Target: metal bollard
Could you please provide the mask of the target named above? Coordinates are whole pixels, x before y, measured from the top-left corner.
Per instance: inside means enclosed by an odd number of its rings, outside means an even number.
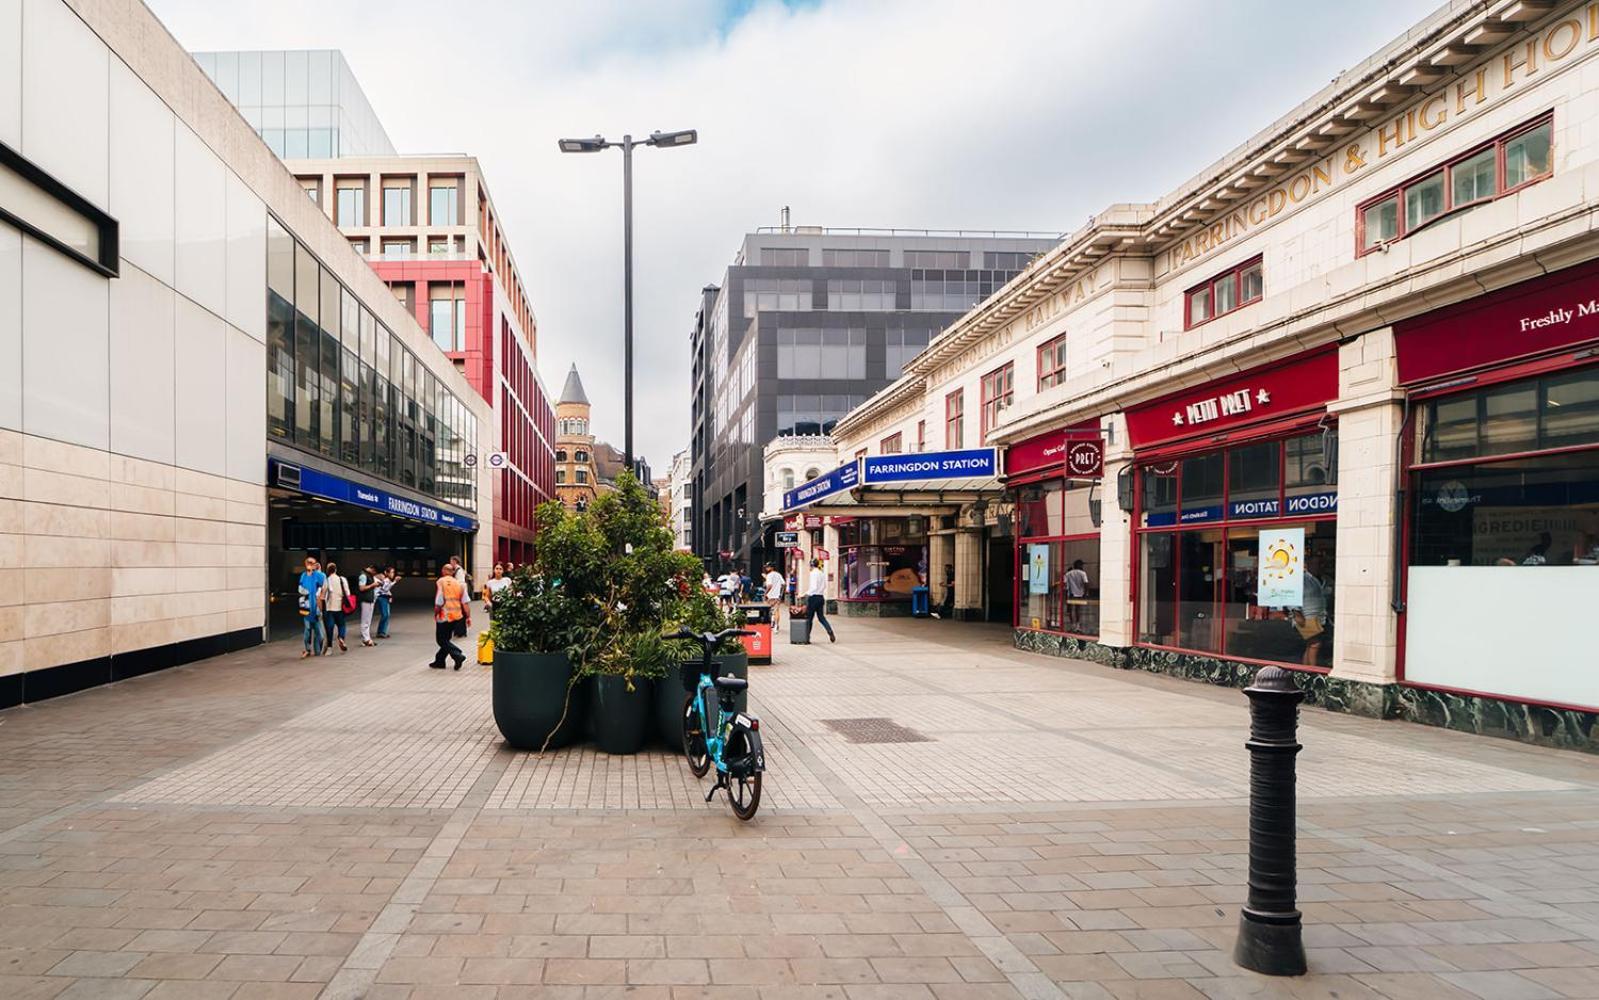
[[[1303,698],[1288,671],[1269,665],[1258,672],[1251,686],[1245,689],[1251,707],[1250,780],[1248,899],[1242,910],[1233,961],[1241,967],[1264,974],[1282,976],[1302,975],[1307,971],[1300,913],[1296,905],[1296,791],[1295,756],[1301,748],[1296,738],[1298,707]]]

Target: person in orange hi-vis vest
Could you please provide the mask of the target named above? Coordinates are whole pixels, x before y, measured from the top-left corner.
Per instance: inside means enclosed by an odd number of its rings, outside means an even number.
[[[444,670],[446,657],[454,659],[454,670],[460,670],[466,656],[452,640],[456,637],[464,637],[470,624],[470,610],[467,602],[465,585],[455,578],[453,564],[447,563],[440,567],[435,596],[435,633],[438,650],[429,667]]]

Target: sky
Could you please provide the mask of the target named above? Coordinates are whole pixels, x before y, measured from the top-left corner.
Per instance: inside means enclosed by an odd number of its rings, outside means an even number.
[[[562,156],[557,138],[698,128],[696,146],[634,152],[635,446],[660,476],[689,441],[690,339],[701,287],[719,283],[745,232],[776,224],[785,205],[797,225],[1071,232],[1112,203],[1152,201],[1167,193],[1426,16],[1436,0],[1344,0],[1336,4],[1286,4],[1278,0],[993,0],[591,0],[577,3],[542,0],[389,0],[381,5],[334,0],[146,0],[177,39],[190,49],[340,48],[400,153],[465,152],[478,157],[538,318],[538,367],[548,390],[558,395],[569,364],[577,363],[591,401],[596,433],[620,446],[623,432],[621,159],[618,152]]]

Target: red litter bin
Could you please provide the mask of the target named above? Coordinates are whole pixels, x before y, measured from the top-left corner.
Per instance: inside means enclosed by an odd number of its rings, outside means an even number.
[[[738,606],[738,612],[743,620],[741,627],[755,634],[739,637],[751,663],[766,664],[772,663],[773,635],[772,608],[766,604],[743,604]]]

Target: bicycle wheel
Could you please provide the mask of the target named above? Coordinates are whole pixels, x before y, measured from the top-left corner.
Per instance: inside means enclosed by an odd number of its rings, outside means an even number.
[[[711,767],[698,709],[698,691],[686,695],[683,711],[683,749],[691,771],[696,778],[702,778]]]
[[[742,821],[747,821],[753,818],[759,806],[761,794],[762,775],[759,771],[747,777],[741,778],[729,777],[728,796],[730,805],[736,817]]]

